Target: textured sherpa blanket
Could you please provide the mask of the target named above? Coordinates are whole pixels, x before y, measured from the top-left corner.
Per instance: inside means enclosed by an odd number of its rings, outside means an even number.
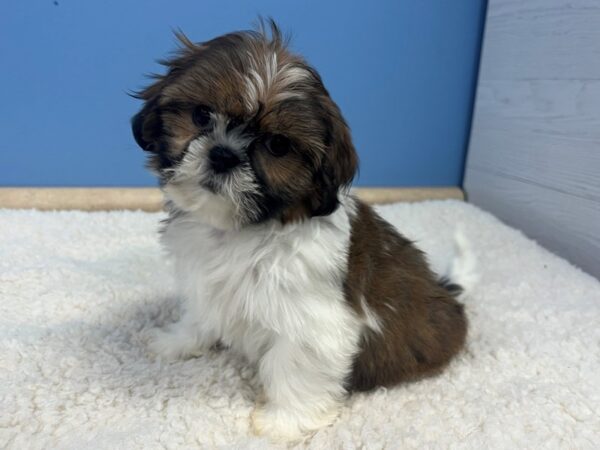
[[[0,215],[0,448],[122,449],[187,448],[270,448],[270,442],[252,435],[248,424],[258,386],[251,369],[224,350],[195,359],[172,363],[155,362],[147,357],[141,336],[145,329],[174,320],[178,313],[170,264],[159,248],[157,232],[162,215],[137,212],[49,212],[1,210]],[[600,283],[481,210],[455,200],[379,207],[379,212],[426,251],[437,270],[443,270],[451,254],[454,229],[461,227],[477,256],[479,279],[466,303],[470,324],[467,349],[439,377],[350,397],[334,425],[318,432],[301,446],[318,449],[497,448],[558,448],[579,449],[600,447]]]

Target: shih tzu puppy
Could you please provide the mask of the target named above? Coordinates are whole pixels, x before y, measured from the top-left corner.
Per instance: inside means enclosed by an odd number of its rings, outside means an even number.
[[[437,278],[418,249],[365,204],[347,192],[359,164],[348,126],[315,69],[289,50],[277,26],[271,21],[268,30],[236,32],[197,45],[178,33],[182,48],[164,64],[169,70],[136,96],[146,102],[132,121],[133,134],[139,146],[149,154],[149,165],[159,178],[169,215],[161,237],[164,245],[174,257],[176,275],[184,304],[181,319],[167,328],[151,331],[148,346],[160,358],[175,359],[201,355],[218,342],[243,355],[256,367],[264,392],[251,418],[254,432],[289,441],[331,423],[347,393],[389,386],[437,373],[464,346],[467,324],[462,305],[456,300],[460,287]]]

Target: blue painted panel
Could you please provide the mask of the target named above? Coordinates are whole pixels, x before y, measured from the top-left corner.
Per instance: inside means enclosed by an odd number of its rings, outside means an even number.
[[[140,105],[125,93],[146,84],[142,74],[162,70],[153,60],[165,56],[175,43],[170,29],[181,28],[195,41],[202,41],[229,31],[248,28],[259,14],[274,17],[293,37],[292,46],[316,66],[351,125],[362,163],[358,185],[460,185],[470,118],[485,0],[392,0],[375,2],[355,1],[303,1],[259,0],[252,2],[237,0],[206,1],[126,0],[85,1],[79,0],[2,0],[0,12],[0,185],[69,186],[138,186],[155,184],[143,167],[144,156],[131,138],[128,120]]]

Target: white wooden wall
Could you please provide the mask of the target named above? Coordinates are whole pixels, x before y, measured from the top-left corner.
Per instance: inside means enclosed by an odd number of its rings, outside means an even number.
[[[521,229],[544,246],[565,257],[588,272],[600,278],[600,0],[489,0],[476,102],[464,184],[468,200],[492,212],[507,223]]]

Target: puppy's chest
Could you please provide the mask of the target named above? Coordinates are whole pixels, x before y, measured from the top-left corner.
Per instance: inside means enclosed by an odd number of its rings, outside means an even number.
[[[301,233],[277,233],[267,229],[257,229],[246,232],[225,232],[205,227],[189,227],[174,223],[167,228],[162,240],[176,260],[176,275],[186,297],[195,297],[206,303],[205,308],[211,308],[227,317],[241,311],[246,319],[272,317],[282,310],[288,311],[306,307],[306,297],[310,297],[312,293],[330,289],[337,279],[341,283],[345,261],[343,249],[332,245],[331,238],[323,240],[315,236],[308,239]]]
[[[191,279],[195,279],[198,284],[204,288],[211,299],[222,302],[231,303],[250,303],[265,296],[277,294],[281,291],[291,290],[293,283],[292,274],[295,261],[289,257],[290,249],[286,249],[285,243],[279,243],[265,242],[259,239],[251,238],[243,240],[224,236],[212,236],[204,245],[199,247],[195,256],[184,255],[183,265],[192,269],[188,274]]]

